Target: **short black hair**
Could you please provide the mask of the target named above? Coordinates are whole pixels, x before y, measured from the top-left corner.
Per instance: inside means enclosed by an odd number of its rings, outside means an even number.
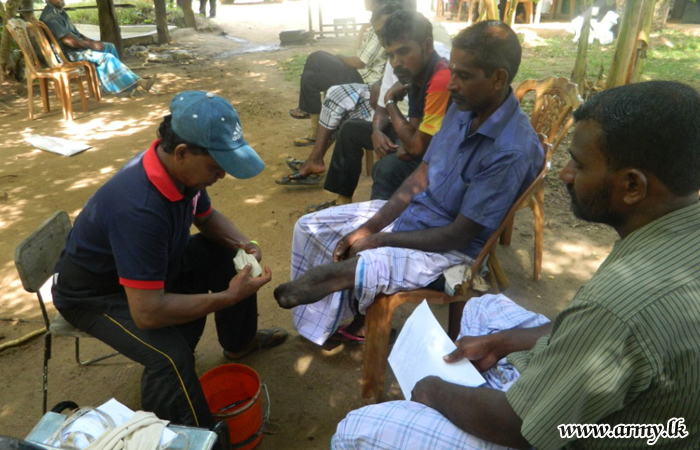
[[[390,15],[399,10],[404,9],[401,3],[394,1],[385,1],[387,2],[377,3],[374,9],[371,17],[370,22],[373,23],[381,17],[386,15]]]
[[[594,120],[602,130],[600,146],[610,172],[626,168],[635,168],[652,173],[675,195],[684,196],[700,190],[700,94],[690,86],[675,81],[652,81],[622,86],[604,91],[595,95],[574,112],[575,121]]]
[[[421,44],[427,39],[433,37],[431,22],[418,12],[403,9],[393,13],[387,19],[381,32],[383,40],[385,46],[391,45],[394,42],[403,39],[409,39]]]
[[[518,71],[522,55],[522,47],[516,34],[506,23],[496,20],[491,20],[477,23],[460,31],[457,36],[453,39],[452,48],[468,52],[474,56],[477,66],[484,72],[487,77],[492,75],[497,69],[505,69],[508,74],[508,84],[512,83]]]
[[[205,148],[189,143],[180,137],[172,128],[172,115],[165,115],[158,129],[158,136],[161,140],[160,144],[166,153],[172,153],[179,144],[186,144],[191,153],[199,155],[208,154],[208,152]]]

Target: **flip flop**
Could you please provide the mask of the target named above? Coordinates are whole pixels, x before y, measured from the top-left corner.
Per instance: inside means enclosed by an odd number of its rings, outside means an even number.
[[[296,138],[293,142],[295,146],[299,147],[312,146],[316,143],[316,139],[312,138],[309,136],[303,136],[305,137]]]
[[[285,342],[288,336],[286,330],[276,327],[269,329],[261,329],[257,331],[256,335],[244,350],[237,352],[233,352],[225,350],[223,353],[224,357],[230,360],[238,360],[252,353],[278,346]]]
[[[294,118],[295,119],[308,119],[310,118],[310,114],[297,108],[293,108],[295,109],[290,109],[289,112],[290,117]]]
[[[354,335],[347,331],[347,330],[351,324],[346,324],[338,329],[329,339],[330,340],[336,342],[350,343],[365,344],[365,336]],[[390,334],[389,343],[392,344],[394,343],[397,337],[398,332],[395,328],[391,328]]]
[[[292,171],[297,172],[304,163],[305,161],[298,159],[295,158],[289,155],[286,159],[286,164]]]
[[[331,207],[337,206],[337,204],[336,199],[332,201],[324,202],[319,204],[313,205],[308,206],[305,210],[306,213],[313,213]]]
[[[310,186],[311,185],[319,185],[321,178],[319,174],[313,174],[306,176],[302,176],[297,173],[299,172],[294,172],[294,173],[284,177],[280,180],[275,180],[275,184],[291,186],[304,185]]]

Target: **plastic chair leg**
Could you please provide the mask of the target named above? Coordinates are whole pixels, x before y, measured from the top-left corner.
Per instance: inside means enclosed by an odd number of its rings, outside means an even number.
[[[76,81],[78,85],[81,97],[81,101],[82,107],[84,113],[87,113],[88,110],[87,99],[85,92],[85,90],[83,84],[83,80],[80,76],[76,78]]]
[[[367,176],[371,176],[372,169],[374,162],[374,150],[366,149],[365,150],[365,154],[366,174]],[[443,0],[438,0],[441,1]]]
[[[508,246],[511,244],[512,236],[514,225],[514,219],[512,219],[509,223],[505,230],[501,235],[499,239],[500,244],[503,245]]]

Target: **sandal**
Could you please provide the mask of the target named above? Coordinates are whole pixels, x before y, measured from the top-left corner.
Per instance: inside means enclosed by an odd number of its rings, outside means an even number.
[[[284,329],[275,327],[270,329],[261,329],[257,331],[256,335],[251,342],[247,345],[245,349],[238,352],[234,352],[226,350],[223,353],[224,357],[230,360],[238,360],[252,353],[266,349],[275,347],[286,341],[288,334]]]
[[[281,185],[293,186],[298,185],[305,185],[310,186],[315,185],[319,185],[321,178],[319,174],[311,174],[307,176],[301,176],[298,172],[294,172],[294,173],[284,177],[280,180],[275,180],[275,183]]]
[[[337,201],[335,200],[331,200],[333,201],[324,202],[319,204],[313,205],[308,206],[305,210],[306,213],[314,213],[328,208],[331,207],[337,206]]]
[[[315,138],[311,138],[310,136],[303,136],[305,137],[295,138],[293,142],[295,146],[300,147],[308,146],[312,146],[315,144],[316,140]]]
[[[286,159],[286,164],[292,171],[297,172],[304,163],[305,161],[298,159],[295,158],[289,155]]]
[[[351,324],[350,323],[339,328],[334,334],[330,336],[328,340],[335,342],[365,344],[365,336],[354,335],[347,331]],[[393,328],[390,331],[389,344],[393,344],[397,337],[398,333],[397,329]]]
[[[300,108],[295,108],[290,110],[289,109],[289,114],[292,118],[297,119],[307,119],[311,118],[309,113],[299,109]]]

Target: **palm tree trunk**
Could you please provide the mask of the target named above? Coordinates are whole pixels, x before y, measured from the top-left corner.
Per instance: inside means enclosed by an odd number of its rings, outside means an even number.
[[[185,24],[186,28],[192,28],[197,29],[195,16],[192,7],[192,0],[181,0],[180,4],[183,11]],[[311,24],[310,27],[311,29]]]
[[[625,5],[619,30],[618,39],[613,59],[606,83],[606,89],[627,84],[629,79],[629,69],[633,66],[633,62],[636,57],[637,45],[637,39],[640,27],[642,12],[641,3],[645,0],[628,0]]]
[[[656,0],[644,0],[642,8],[643,16],[641,22],[640,30],[638,34],[638,41],[641,45],[637,51],[634,68],[632,75],[632,82],[636,82],[640,81],[641,74],[643,70],[647,55],[647,50],[649,42],[649,36],[654,18],[656,6]]]

